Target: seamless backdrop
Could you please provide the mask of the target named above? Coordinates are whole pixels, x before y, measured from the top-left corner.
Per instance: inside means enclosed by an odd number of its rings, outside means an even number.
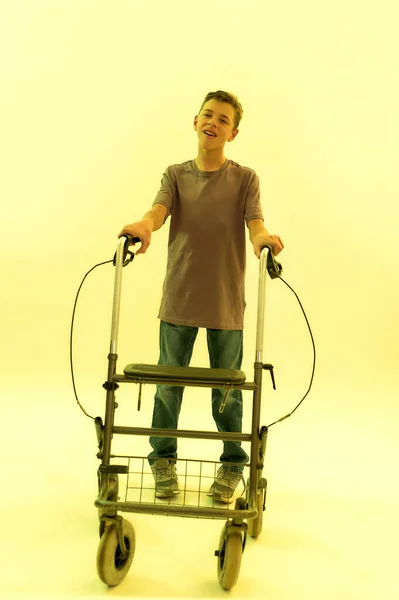
[[[69,339],[72,310],[79,282],[93,265],[113,258],[119,230],[149,210],[166,166],[196,157],[197,139],[192,123],[207,92],[220,89],[236,93],[245,111],[237,139],[225,148],[228,157],[258,173],[266,227],[284,240],[283,276],[299,295],[311,325],[317,348],[316,374],[310,395],[291,418],[270,430],[268,465],[272,486],[269,515],[271,534],[256,546],[259,572],[246,571],[234,594],[249,597],[296,598],[396,598],[397,583],[393,560],[397,547],[397,515],[399,303],[398,182],[399,163],[398,6],[393,0],[337,1],[226,2],[71,0],[0,1],[0,136],[1,258],[2,472],[15,525],[2,529],[2,592],[11,595],[59,594],[103,597],[105,591],[96,578],[96,443],[93,426],[79,410],[72,393],[69,366]],[[313,356],[307,327],[295,297],[281,281],[268,281],[264,360],[276,366],[277,392],[266,381],[262,420],[266,424],[291,411],[308,389]],[[121,369],[128,362],[158,362],[158,310],[166,262],[169,221],[154,237],[148,252],[124,270],[119,356]],[[75,320],[74,367],[80,399],[91,416],[103,413],[114,267],[108,264],[93,270],[82,289]],[[185,566],[183,525],[173,520],[173,534],[181,541],[175,562],[154,570],[150,564],[156,544],[164,554],[167,535],[157,540],[155,530],[171,528],[170,520],[136,518],[144,537],[141,567],[113,595],[188,597],[221,595],[212,571],[203,586],[195,557]],[[243,368],[251,378],[255,344],[258,262],[248,241],[247,292]],[[198,422],[213,428],[208,398],[194,390],[186,392],[181,424],[188,427]],[[142,413],[135,413],[135,389],[120,390],[120,418],[150,424],[153,391],[147,385]],[[191,364],[208,366],[204,331],[200,333]],[[19,547],[25,522],[32,528],[19,561],[10,560]],[[203,535],[219,537],[207,522]],[[186,449],[196,457],[202,450],[199,444]],[[265,580],[264,564],[273,565]],[[287,563],[292,576],[283,578]]]

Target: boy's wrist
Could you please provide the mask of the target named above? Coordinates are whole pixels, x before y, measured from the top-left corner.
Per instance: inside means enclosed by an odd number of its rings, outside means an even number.
[[[152,218],[146,215],[142,220],[141,222],[145,224],[145,226],[149,228],[151,233],[153,232],[154,228],[154,222]]]

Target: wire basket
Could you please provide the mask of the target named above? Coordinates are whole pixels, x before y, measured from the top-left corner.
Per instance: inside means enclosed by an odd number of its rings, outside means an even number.
[[[234,499],[245,494],[245,479],[242,477],[242,485],[238,485],[230,504],[221,503],[212,496],[208,496],[209,490],[216,477],[218,469],[222,463],[213,461],[186,459],[179,459],[175,461],[180,493],[164,498],[156,498],[155,493],[155,481],[147,457],[112,455],[113,459],[118,459],[118,464],[124,464],[128,470],[127,474],[119,475],[119,496],[125,502],[149,505],[171,505],[183,507],[212,508],[234,508]]]

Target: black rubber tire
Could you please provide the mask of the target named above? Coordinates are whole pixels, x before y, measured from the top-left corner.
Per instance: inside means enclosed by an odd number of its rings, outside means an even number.
[[[97,571],[100,579],[108,586],[116,586],[122,582],[129,570],[135,553],[135,534],[134,529],[131,523],[125,519],[122,519],[122,528],[124,540],[128,553],[125,558],[122,557],[117,532],[117,527],[114,522],[106,528],[101,538],[97,555]]]
[[[239,575],[241,564],[243,546],[241,533],[233,532],[227,536],[226,528],[224,528],[220,537],[218,557],[218,565],[217,569],[218,573],[218,580],[221,586],[225,590],[230,590],[237,582]]]

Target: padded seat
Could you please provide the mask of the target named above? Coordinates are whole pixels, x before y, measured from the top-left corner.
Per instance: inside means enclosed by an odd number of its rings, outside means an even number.
[[[127,378],[136,379],[171,381],[198,383],[213,383],[221,386],[231,384],[243,384],[246,379],[246,375],[242,370],[210,368],[188,367],[151,365],[143,364],[129,364],[124,368],[124,373]]]

